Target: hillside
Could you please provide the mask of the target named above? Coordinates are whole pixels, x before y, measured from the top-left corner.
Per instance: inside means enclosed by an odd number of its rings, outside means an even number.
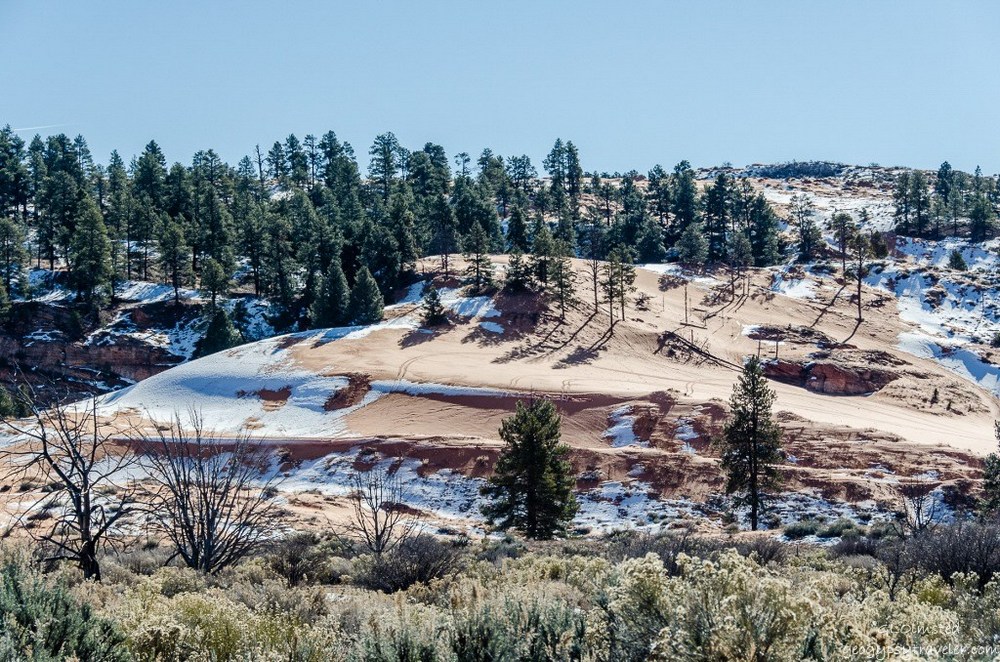
[[[579,305],[563,320],[534,295],[465,297],[455,288],[443,290],[452,323],[441,329],[419,328],[419,282],[376,326],[312,331],[260,341],[173,368],[102,400],[105,415],[123,414],[132,421],[167,418],[194,405],[223,436],[249,430],[256,437],[283,448],[282,467],[293,513],[314,519],[316,505],[347,492],[350,471],[380,465],[404,472],[410,505],[442,518],[477,523],[476,491],[500,447],[496,430],[519,398],[553,397],[564,417],[564,440],[570,445],[584,508],[576,523],[585,531],[626,525],[659,526],[680,518],[720,517],[726,507],[717,497],[722,485],[710,439],[720,428],[741,357],[759,352],[770,361],[788,457],[780,517],[791,522],[813,512],[868,515],[891,506],[898,481],[925,481],[936,487],[968,489],[979,465],[974,456],[990,451],[997,404],[989,393],[930,357],[912,354],[897,340],[915,332],[887,292],[864,287],[865,319],[858,329],[850,293],[833,278],[780,269],[756,271],[732,300],[726,274],[687,274],[670,265],[649,265],[638,269],[637,300],[611,333],[603,308],[594,315],[583,262],[577,262]],[[687,296],[689,324],[683,324]]]

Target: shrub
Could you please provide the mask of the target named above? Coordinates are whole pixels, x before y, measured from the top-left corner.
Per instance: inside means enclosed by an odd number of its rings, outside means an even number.
[[[852,520],[845,518],[840,518],[832,523],[821,528],[816,534],[819,538],[825,539],[844,536],[857,531],[857,527]]]
[[[355,583],[369,589],[390,592],[400,591],[418,583],[426,583],[454,574],[460,568],[463,554],[460,548],[429,535],[418,535],[403,541],[392,551],[381,556],[364,556],[357,560],[358,571],[354,576]]]
[[[966,271],[968,267],[960,251],[954,250],[950,253],[948,265],[950,269],[961,271]]]
[[[811,518],[802,520],[786,525],[783,530],[784,536],[795,541],[812,535],[817,535],[824,525],[819,521]]]
[[[89,605],[76,603],[62,586],[52,585],[15,563],[6,563],[0,571],[0,659],[44,662],[75,658],[83,660],[127,660],[126,652],[122,644],[124,637],[112,623],[94,615]]]

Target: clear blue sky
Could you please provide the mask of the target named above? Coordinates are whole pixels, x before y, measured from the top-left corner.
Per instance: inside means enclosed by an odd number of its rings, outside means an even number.
[[[644,171],[658,161],[668,167],[684,157],[696,165],[818,159],[934,167],[946,158],[962,169],[1000,170],[1000,2],[847,2],[843,1],[733,2],[412,2],[122,0],[84,1],[0,0],[0,122],[19,128],[59,125],[39,132],[83,133],[100,162],[116,147],[127,158],[155,137],[171,160],[188,161],[195,150],[212,147],[230,162],[293,131],[300,137],[332,129],[354,145],[364,165],[373,136],[391,129],[408,148],[437,141],[451,154],[490,147],[504,155],[527,153],[537,162],[558,135],[577,143],[586,169]]]

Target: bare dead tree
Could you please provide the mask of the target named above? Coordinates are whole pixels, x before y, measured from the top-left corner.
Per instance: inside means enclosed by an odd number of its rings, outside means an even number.
[[[265,446],[245,435],[230,439],[219,438],[205,427],[204,419],[198,412],[190,411],[186,426],[176,414],[169,425],[155,425],[156,435],[141,435],[136,440],[143,451],[142,462],[152,484],[144,496],[155,528],[171,542],[187,566],[206,573],[215,573],[239,561],[271,540],[277,533],[276,505],[273,498],[279,479],[270,469],[273,455]]]
[[[402,482],[399,477],[386,471],[373,470],[364,473],[356,472],[352,477],[353,490],[351,495],[352,517],[348,527],[348,532],[374,554],[379,557],[395,548],[413,534],[416,522],[403,508],[404,494]]]
[[[101,419],[96,397],[86,403],[42,409],[35,404],[34,391],[29,386],[18,393],[21,403],[30,415],[20,420],[0,419],[0,429],[12,436],[4,448],[0,449],[0,461],[7,466],[5,480],[42,483],[45,492],[32,503],[18,509],[20,513],[9,527],[22,527],[37,543],[42,559],[48,561],[68,560],[77,564],[87,579],[101,580],[99,555],[105,547],[124,545],[129,539],[123,528],[127,520],[141,508],[138,499],[139,486],[133,476],[137,458],[128,445],[119,442],[116,421]]]
[[[922,532],[932,530],[940,523],[944,513],[944,507],[941,501],[934,492],[935,485],[923,483],[905,483],[898,486],[897,493],[903,508],[899,513],[899,522],[905,529],[904,533],[918,534]]]

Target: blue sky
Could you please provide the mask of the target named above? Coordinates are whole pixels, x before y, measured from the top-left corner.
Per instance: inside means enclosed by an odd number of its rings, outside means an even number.
[[[576,142],[587,170],[646,170],[657,162],[670,166],[682,158],[698,165],[816,159],[934,167],[946,158],[959,168],[1000,172],[1000,2],[607,2],[335,2],[308,0],[279,2],[106,0],[101,2],[0,0],[0,122],[19,128],[59,125],[39,132],[83,133],[101,162],[114,147],[127,157],[155,137],[171,160],[188,161],[195,150],[212,147],[231,162],[294,131],[299,137],[332,129],[354,145],[364,164],[373,136],[391,129],[408,148],[437,141],[451,154],[490,147],[503,155],[528,153],[537,163],[557,136]]]

